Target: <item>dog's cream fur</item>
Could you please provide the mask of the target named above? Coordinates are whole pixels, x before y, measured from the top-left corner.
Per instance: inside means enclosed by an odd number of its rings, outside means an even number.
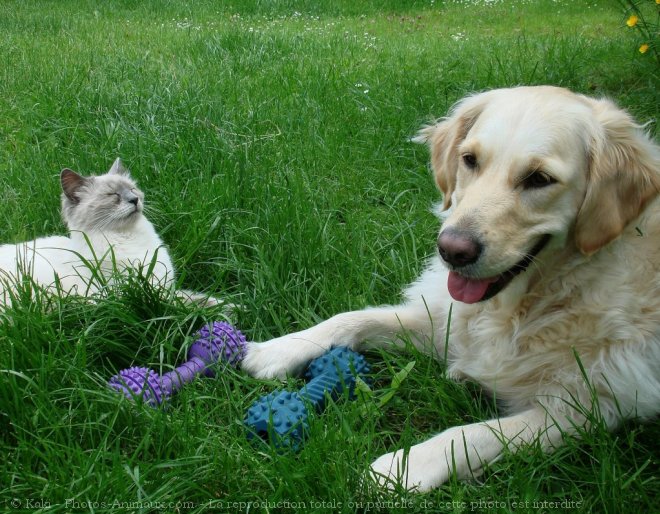
[[[506,405],[508,417],[451,428],[418,445],[381,456],[371,465],[371,475],[386,487],[398,481],[409,489],[428,490],[443,484],[453,472],[459,477],[472,476],[501,455],[505,445],[510,449],[538,440],[549,450],[560,444],[564,435],[589,422],[582,408],[592,409],[594,396],[605,424],[613,428],[625,417],[651,418],[660,411],[660,159],[658,147],[626,113],[607,100],[592,99],[553,87],[525,87],[490,91],[465,98],[457,104],[448,117],[422,129],[416,140],[428,143],[436,180],[444,195],[443,229],[459,226],[479,235],[484,243],[483,255],[465,273],[475,278],[495,277],[514,266],[546,233],[551,239],[528,267],[491,299],[473,304],[453,302],[447,349],[444,344],[451,298],[447,290],[448,271],[439,257],[432,259],[423,275],[406,290],[403,304],[340,314],[311,328],[250,347],[243,368],[257,377],[279,377],[298,372],[311,360],[334,346],[360,347],[361,342],[388,343],[404,332],[421,348],[442,359],[446,351],[450,376],[477,381]],[[525,187],[525,178],[539,169],[554,182],[544,187]],[[478,164],[473,170],[462,161],[466,152],[476,156]]]

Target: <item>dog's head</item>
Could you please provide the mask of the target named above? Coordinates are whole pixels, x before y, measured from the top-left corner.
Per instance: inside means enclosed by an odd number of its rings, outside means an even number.
[[[448,286],[452,298],[469,304],[489,299],[504,289],[516,276],[524,274],[539,254],[572,247],[588,256],[614,240],[660,191],[659,156],[658,148],[629,115],[607,100],[591,99],[560,88],[542,86],[494,90],[465,98],[454,107],[448,117],[422,129],[414,140],[427,143],[431,150],[431,162],[437,184],[444,194],[445,221],[438,237],[438,248],[450,271]]]

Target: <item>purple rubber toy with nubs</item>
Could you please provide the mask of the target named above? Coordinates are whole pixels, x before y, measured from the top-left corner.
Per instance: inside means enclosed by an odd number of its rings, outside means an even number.
[[[224,363],[233,367],[237,367],[245,356],[246,352],[246,338],[242,333],[227,322],[216,321],[201,328],[194,343],[190,347],[188,353],[188,361],[162,376],[158,375],[154,370],[144,367],[133,367],[121,371],[110,379],[108,386],[132,399],[139,398],[144,402],[152,406],[160,405],[167,400],[184,385],[193,381],[196,376],[201,375],[212,377],[214,373],[212,368],[215,364]]]

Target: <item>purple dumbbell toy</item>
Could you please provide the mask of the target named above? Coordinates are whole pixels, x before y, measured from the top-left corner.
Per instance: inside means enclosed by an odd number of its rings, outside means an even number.
[[[305,377],[311,380],[298,392],[278,391],[261,397],[249,408],[244,422],[248,429],[248,438],[270,440],[275,447],[282,448],[287,447],[297,451],[309,428],[308,421],[308,405],[319,411],[325,406],[326,393],[335,398],[345,390],[352,396],[355,388],[357,377],[365,380],[370,368],[363,356],[347,348],[335,348],[310,363]]]
[[[108,386],[132,399],[138,397],[151,406],[156,406],[164,402],[184,385],[191,382],[197,375],[214,376],[211,366],[220,361],[235,367],[239,365],[246,353],[246,338],[240,331],[228,323],[216,321],[199,329],[197,340],[190,347],[188,353],[188,361],[175,369],[161,376],[151,369],[144,367],[133,367],[121,371],[110,379]]]

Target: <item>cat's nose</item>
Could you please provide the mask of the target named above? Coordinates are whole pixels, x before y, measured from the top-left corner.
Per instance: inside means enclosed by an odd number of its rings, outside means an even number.
[[[124,192],[124,197],[125,201],[134,205],[137,207],[139,202],[139,198],[136,194],[131,191],[128,191]]]

